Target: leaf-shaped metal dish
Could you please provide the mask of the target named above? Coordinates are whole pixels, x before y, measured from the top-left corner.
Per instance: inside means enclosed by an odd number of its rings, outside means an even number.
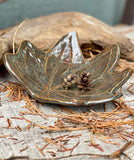
[[[122,96],[122,94],[114,92],[120,87],[128,80],[132,73],[131,69],[126,69],[122,72],[114,73],[113,71],[117,64],[119,59],[120,54],[120,50],[118,45],[114,45],[108,48],[103,51],[90,61],[86,61],[83,56],[78,43],[77,36],[75,31],[73,31],[61,38],[57,44],[48,52],[42,51],[35,47],[31,42],[27,41],[23,41],[20,45],[17,54],[8,54],[8,53],[4,55],[4,63],[8,71],[18,80],[20,84],[26,88],[30,95],[39,101],[44,102],[50,103],[54,103],[66,105],[88,105],[102,103],[113,100]],[[75,87],[69,90],[64,89],[62,85],[65,77],[70,74],[79,75],[83,71],[90,72],[91,78],[90,76],[92,86],[90,91],[82,91]]]

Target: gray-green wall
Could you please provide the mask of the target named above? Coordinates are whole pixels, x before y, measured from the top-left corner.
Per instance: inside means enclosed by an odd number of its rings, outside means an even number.
[[[113,25],[117,24],[120,22],[124,8],[125,4],[125,0],[8,0],[5,2],[0,4],[0,28],[4,28],[15,25],[16,24],[22,21],[26,18],[32,18],[44,15],[48,15],[54,13],[68,11],[76,11],[81,12],[92,15],[93,16],[103,21],[108,24]]]

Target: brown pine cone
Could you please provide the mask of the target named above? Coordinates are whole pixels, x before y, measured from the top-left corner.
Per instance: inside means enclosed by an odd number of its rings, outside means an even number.
[[[76,76],[75,76],[71,74],[66,77],[68,78],[64,78],[63,88],[64,87],[66,89],[68,89],[76,86],[77,82],[77,80]]]
[[[82,72],[80,75],[80,79],[78,83],[78,87],[79,89],[89,91],[90,89],[90,82],[91,82],[89,78],[90,76],[89,72]]]

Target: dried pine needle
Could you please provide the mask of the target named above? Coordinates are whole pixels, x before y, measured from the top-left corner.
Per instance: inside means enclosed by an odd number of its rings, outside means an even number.
[[[104,151],[100,146],[99,144],[92,144],[92,143],[87,146],[91,146],[101,151],[101,152],[105,152]]]
[[[95,130],[94,126],[90,126],[92,127],[90,135],[90,138],[93,145],[95,145],[95,141],[94,140],[93,135],[95,131]]]
[[[134,138],[133,134],[131,130],[133,129],[134,125],[134,119],[129,117],[134,114],[134,110],[130,107],[121,99],[118,101],[113,101],[114,105],[115,103],[116,108],[109,112],[96,112],[92,110],[88,113],[85,112],[81,113],[77,113],[66,107],[60,107],[61,111],[54,109],[52,110],[57,114],[49,114],[43,113],[37,103],[35,103],[35,100],[31,99],[27,93],[25,92],[24,88],[19,85],[19,84],[12,82],[9,81],[9,84],[4,85],[6,84],[0,83],[0,85],[1,85],[6,88],[9,92],[8,96],[11,100],[15,100],[19,101],[23,99],[26,103],[25,107],[28,111],[20,111],[21,119],[24,119],[28,124],[29,122],[27,129],[28,127],[30,128],[32,124],[33,124],[38,127],[49,131],[67,131],[86,130],[90,130],[90,137],[92,144],[92,145],[96,145],[95,142],[95,137],[103,142],[115,145],[119,145],[121,144],[117,142],[113,142],[112,139],[116,137],[121,139],[123,141],[129,141],[129,138]],[[65,136],[61,137],[60,135],[60,137],[56,139],[46,138],[47,144],[44,145],[41,149],[36,145],[37,148],[42,155],[45,156],[45,155],[42,151],[49,145],[53,145],[57,148],[58,147],[60,148],[59,151],[62,152],[70,151],[72,154],[72,149],[68,148],[67,148],[61,143]],[[24,116],[28,114],[35,116],[38,115],[48,120],[48,117],[55,117],[55,121],[54,125],[50,126],[41,125],[28,119]],[[121,153],[120,150],[110,155],[110,157],[115,157]],[[11,125],[9,121],[8,122],[9,127]],[[130,131],[126,128],[129,126]],[[77,147],[79,143],[79,140],[76,146]],[[68,138],[74,138],[72,137],[74,136],[70,137]],[[99,136],[97,135],[101,135],[101,137]]]
[[[52,145],[57,145],[53,140],[47,137],[46,136],[45,141]]]
[[[42,151],[50,144],[48,143],[44,145],[40,150]]]
[[[59,115],[51,115],[43,113],[38,108],[32,101],[29,97],[30,96],[24,96],[24,91],[21,87],[20,90],[19,91],[16,88],[20,87],[18,84],[12,82],[12,84],[10,81],[8,88],[11,91],[9,96],[11,99],[15,99],[14,96],[16,97],[17,100],[22,99],[23,99],[26,101],[26,105],[25,107],[31,112],[24,111],[19,113],[23,114],[28,114],[39,115],[45,118],[50,117],[57,117],[57,123],[53,126],[52,127],[42,126],[38,124],[35,125],[37,126],[45,129],[52,130],[61,131],[66,130],[73,131],[71,130],[88,129],[92,129],[92,126],[96,127],[95,128],[95,132],[93,133],[98,133],[98,131],[102,132],[102,127],[104,131],[105,130],[108,130],[105,128],[109,127],[109,129],[115,129],[115,124],[116,122],[116,126],[121,127],[119,126],[128,124],[132,126],[133,124],[133,120],[126,121],[126,120],[128,116],[128,110],[127,110],[122,107],[122,109],[121,110],[121,105],[125,105],[123,101],[120,105],[120,103],[116,101],[113,103],[117,106],[113,111],[109,112],[98,112],[98,113],[92,110],[91,109],[91,113],[84,113],[80,114],[73,111],[65,107],[62,107],[63,112],[64,111],[68,111],[68,114],[66,115],[54,109],[54,111]],[[62,124],[67,123],[74,125],[78,124],[82,126],[74,127],[66,127]],[[65,123],[61,123],[60,126],[56,125],[60,122],[64,122]],[[29,123],[33,123],[28,121],[30,120],[25,120]],[[89,118],[93,119],[89,121]],[[18,93],[19,95],[19,97],[17,97]],[[125,115],[121,117],[120,115]],[[21,90],[21,94],[19,94],[19,93],[20,93]],[[118,119],[120,119],[120,120],[119,122]],[[124,120],[121,121],[121,119],[122,119]],[[129,112],[130,114],[130,109]],[[131,113],[132,115],[132,110]],[[101,131],[100,129],[101,127]]]
[[[13,55],[15,52],[15,40],[17,33],[22,26],[25,22],[24,20],[17,28],[17,29],[14,34],[13,39]]]
[[[39,145],[35,145],[39,152],[44,156],[45,156],[45,155],[42,150],[37,146]]]
[[[0,135],[0,138],[13,137],[13,135]]]
[[[28,146],[25,147],[21,149],[20,148],[20,152],[22,152],[28,149]]]
[[[73,148],[71,150],[70,154],[72,154],[73,150],[79,145],[80,141],[79,139],[75,146],[73,146]]]
[[[116,142],[111,142],[113,141],[103,139],[99,136],[96,135],[96,138],[105,143],[113,144],[119,146],[120,146],[120,143]]]

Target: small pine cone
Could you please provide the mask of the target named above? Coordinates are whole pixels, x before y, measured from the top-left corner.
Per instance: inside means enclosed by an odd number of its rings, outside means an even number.
[[[66,77],[68,78],[64,78],[64,79],[63,87],[66,89],[72,88],[76,86],[77,82],[77,80],[76,76],[75,76],[71,74]]]
[[[82,72],[80,76],[80,79],[78,83],[78,87],[79,89],[89,91],[90,89],[90,82],[89,78],[90,76],[89,72]]]

